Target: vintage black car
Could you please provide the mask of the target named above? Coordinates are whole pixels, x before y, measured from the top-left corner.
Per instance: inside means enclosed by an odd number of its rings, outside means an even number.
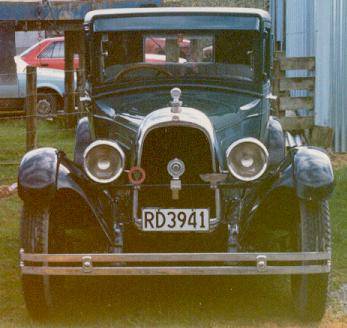
[[[271,22],[268,13],[260,10],[219,8],[145,8],[94,11],[87,14],[84,25],[88,82],[83,103],[89,114],[78,122],[73,160],[55,148],[41,148],[26,153],[20,165],[18,183],[20,196],[24,203],[21,225],[22,246],[20,260],[25,301],[31,316],[38,317],[51,309],[62,286],[63,276],[128,275],[290,275],[295,307],[302,319],[319,320],[324,315],[331,262],[330,227],[327,200],[333,191],[334,181],[330,160],[323,150],[308,146],[287,147],[281,124],[270,113],[272,48]]]

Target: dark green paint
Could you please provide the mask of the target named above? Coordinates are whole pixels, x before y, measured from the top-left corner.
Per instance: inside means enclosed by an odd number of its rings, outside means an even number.
[[[210,120],[214,128],[215,133],[219,146],[219,153],[216,157],[222,159],[223,163],[219,163],[224,167],[224,155],[226,150],[231,143],[243,137],[255,137],[262,140],[261,127],[264,116],[268,117],[268,108],[263,108],[264,103],[259,97],[246,94],[240,92],[224,91],[210,91],[198,89],[182,89],[183,112],[192,108],[202,111]],[[114,138],[129,150],[135,143],[142,123],[146,116],[152,112],[166,107],[170,107],[170,89],[149,93],[147,92],[122,95],[113,95],[105,97],[96,101],[96,134],[106,138],[103,134],[107,130],[109,134],[108,137]],[[257,103],[254,107],[247,110],[241,110],[242,107],[253,102]]]

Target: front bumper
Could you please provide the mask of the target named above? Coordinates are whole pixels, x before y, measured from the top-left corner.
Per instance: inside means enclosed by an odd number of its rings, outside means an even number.
[[[109,276],[116,275],[128,276],[133,275],[252,275],[311,274],[329,273],[331,269],[331,252],[273,253],[133,253],[111,254],[38,254],[26,253],[21,248],[20,253],[20,266],[22,274],[41,275]],[[177,266],[177,262],[184,265]]]

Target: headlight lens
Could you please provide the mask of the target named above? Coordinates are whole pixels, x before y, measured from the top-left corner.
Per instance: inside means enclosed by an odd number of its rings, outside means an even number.
[[[254,138],[245,138],[237,141],[230,145],[226,153],[227,164],[230,171],[236,178],[242,181],[250,181],[258,179],[266,171],[268,160],[269,155],[267,150],[265,146],[258,140]]]
[[[91,144],[87,147],[84,153],[84,167],[85,171],[89,178],[96,182],[101,183],[109,183],[115,181],[120,175],[123,172],[125,163],[125,156],[123,151],[117,143],[112,141],[102,140],[97,140]]]

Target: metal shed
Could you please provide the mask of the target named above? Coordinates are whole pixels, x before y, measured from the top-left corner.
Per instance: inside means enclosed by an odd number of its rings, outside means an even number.
[[[347,152],[347,35],[347,0],[271,0],[270,5],[271,13],[274,19],[274,29],[276,40],[281,47],[286,50],[286,56],[316,56],[316,62],[315,121],[315,125],[329,126],[333,128],[335,133],[334,142],[334,150],[338,152]]]

